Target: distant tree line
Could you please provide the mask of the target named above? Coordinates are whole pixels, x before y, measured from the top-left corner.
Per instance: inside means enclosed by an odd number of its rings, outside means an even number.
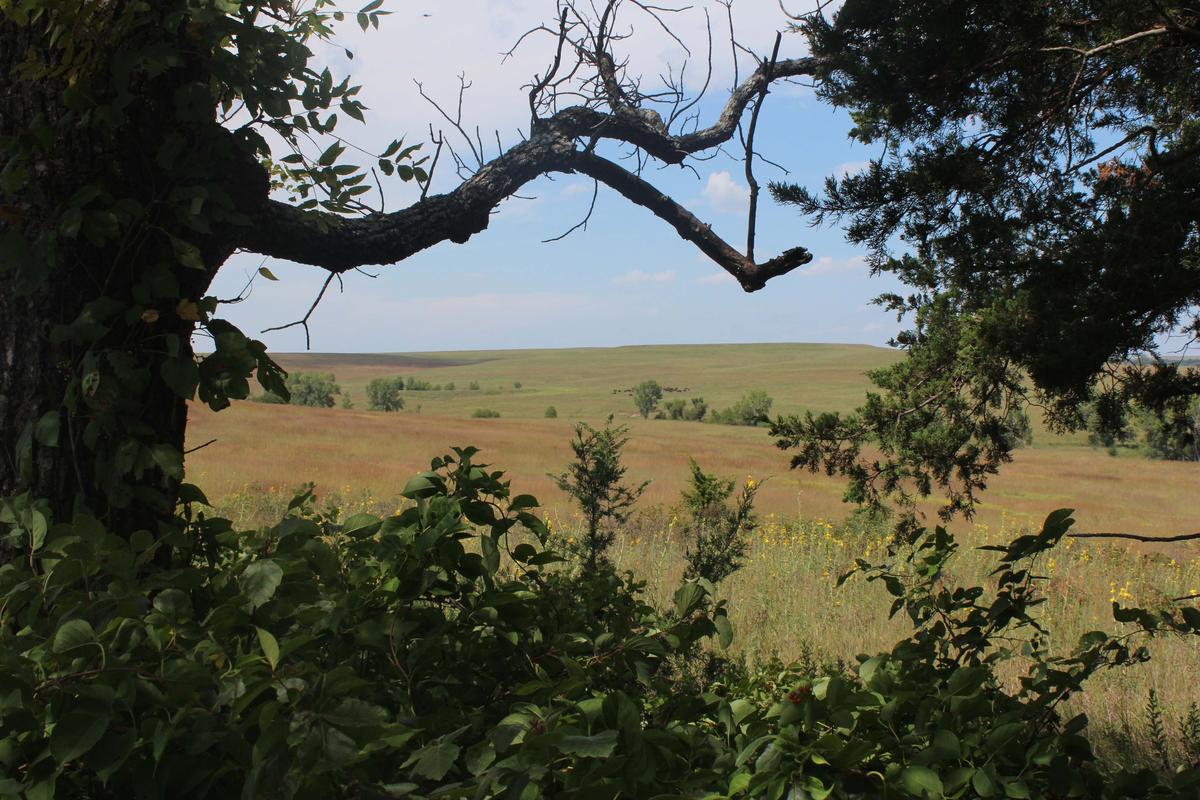
[[[645,418],[693,421],[708,421],[718,424],[755,426],[766,422],[774,400],[763,390],[750,391],[731,407],[709,413],[709,406],[703,397],[683,398],[674,398],[665,402],[659,411],[659,404],[666,389],[654,380],[647,380],[636,385],[631,391],[636,410]]]

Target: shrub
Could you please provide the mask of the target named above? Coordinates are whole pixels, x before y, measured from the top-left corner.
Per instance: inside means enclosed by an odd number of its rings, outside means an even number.
[[[405,384],[404,378],[400,376],[386,378],[376,378],[371,380],[367,387],[368,409],[377,411],[394,412],[402,410],[405,404],[401,394]]]
[[[586,527],[580,549],[588,571],[607,561],[605,553],[615,539],[615,526],[625,523],[633,506],[649,484],[649,480],[637,486],[628,486],[621,484],[627,469],[621,462],[622,451],[628,440],[626,426],[612,427],[610,418],[603,429],[597,430],[585,423],[577,424],[571,446],[575,458],[564,473],[550,476],[559,488],[571,496],[580,506]]]
[[[340,394],[340,388],[335,381],[335,376],[330,373],[314,373],[296,372],[288,375],[286,383],[291,399],[291,404],[304,406],[332,408],[335,404],[334,395]]]
[[[474,410],[471,415],[472,418],[500,418],[500,413],[492,409],[479,408]]]
[[[411,391],[429,391],[434,389],[432,382],[417,379],[411,376],[404,381],[404,389]]]
[[[767,421],[773,401],[764,391],[756,390],[745,395],[733,406],[713,414],[711,420],[716,423],[721,424],[747,426],[756,426]]]
[[[644,418],[648,418],[655,410],[663,395],[662,387],[655,380],[650,380],[637,384],[633,389],[633,401],[638,411]]]
[[[256,531],[233,531],[227,522],[197,516],[179,531],[170,569],[160,565],[164,544],[145,533],[126,540],[85,515],[54,526],[25,549],[27,558],[0,568],[1,795],[39,797],[428,797],[453,784],[463,796],[519,796],[532,785],[542,797],[577,796],[581,791],[638,796],[669,786],[695,790],[711,782],[712,746],[695,710],[718,701],[672,691],[671,658],[717,632],[728,645],[728,619],[701,583],[684,584],[669,615],[659,614],[640,598],[640,585],[609,570],[583,573],[553,568],[561,559],[543,548],[547,533],[531,496],[511,497],[502,474],[473,463],[469,448],[441,458],[403,490],[416,505],[386,520],[364,514],[342,520],[314,511],[311,490],[296,498],[279,524]]]
[[[665,418],[675,420],[702,421],[707,413],[707,404],[702,397],[687,399],[679,398],[666,401],[663,405],[663,411]]]
[[[558,413],[555,406],[549,406],[545,409],[544,416],[546,418],[558,418]]]
[[[444,385],[444,389],[448,391],[452,391],[456,389],[456,384],[453,382],[449,382]]]
[[[6,797],[587,797],[891,798],[1194,797],[1200,768],[1178,763],[1163,775],[1099,765],[1086,738],[1086,717],[1061,718],[1061,706],[1095,673],[1146,659],[1129,635],[1086,634],[1070,656],[1050,657],[1036,611],[1042,600],[1038,563],[1072,526],[1069,511],[1052,513],[1041,530],[1000,547],[990,589],[947,579],[958,545],[945,529],[911,531],[879,564],[859,559],[855,571],[884,585],[913,627],[889,652],[859,657],[856,668],[828,670],[814,663],[746,668],[706,656],[704,675],[690,668],[708,638],[728,647],[733,631],[710,581],[685,579],[666,610],[645,603],[641,584],[598,561],[581,572],[544,547],[550,535],[529,495],[511,496],[508,483],[467,448],[439,458],[402,491],[415,505],[390,518],[316,512],[311,489],[293,500],[279,524],[250,532],[193,511],[206,501],[194,487],[167,537],[112,531],[82,512],[64,523],[27,497],[0,499],[0,532],[21,556],[0,567],[0,794]],[[1154,612],[1116,607],[1117,616],[1151,631],[1200,634],[1200,613],[1190,607]],[[1018,656],[1027,667],[1016,681],[1003,680],[998,670]]]
[[[480,389],[480,385],[478,381],[470,381],[468,387],[469,391],[470,390],[476,391]]]
[[[340,404],[342,409],[350,410],[354,408],[354,405],[351,396],[349,392],[345,392],[342,396],[341,402]]]
[[[687,564],[685,576],[706,579],[716,584],[740,568],[748,547],[746,535],[758,525],[752,509],[759,484],[749,477],[743,485],[735,503],[730,508],[729,501],[734,492],[735,481],[704,472],[695,460],[690,459],[691,478],[689,487],[682,492],[683,505],[690,518],[685,527],[686,546],[685,559]]]
[[[515,381],[514,383],[513,381],[513,388],[517,390],[521,390],[523,388],[523,384],[519,381]]]

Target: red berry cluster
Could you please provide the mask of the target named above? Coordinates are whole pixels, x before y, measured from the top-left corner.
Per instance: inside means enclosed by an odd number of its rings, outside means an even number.
[[[797,688],[789,692],[787,696],[788,701],[795,705],[800,705],[812,696],[812,690],[810,686],[805,685]]]

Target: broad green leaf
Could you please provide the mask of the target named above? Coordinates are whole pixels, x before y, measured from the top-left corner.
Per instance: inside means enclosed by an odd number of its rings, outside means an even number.
[[[274,275],[272,271],[265,266],[258,267],[258,273],[268,280],[275,281],[280,280]]]
[[[418,776],[427,778],[434,781],[440,781],[452,769],[461,749],[458,745],[448,742],[442,742],[425,747],[416,754],[414,771]]]
[[[52,647],[53,652],[61,654],[69,652],[75,649],[95,643],[96,639],[94,629],[86,620],[78,619],[72,619],[60,625],[53,638]]]
[[[257,637],[264,654],[273,671],[275,670],[278,664],[280,656],[280,650],[278,642],[272,633],[260,627],[256,627]]]
[[[617,742],[618,734],[617,730],[608,730],[591,736],[573,735],[563,737],[558,747],[562,752],[587,757],[603,758],[612,754]]]
[[[59,442],[61,415],[60,410],[56,409],[43,415],[35,425],[34,436],[36,441],[40,444],[47,447],[57,447]]]
[[[100,709],[89,711],[77,711],[69,713],[56,723],[51,736],[51,753],[60,764],[68,762],[85,754],[102,738],[108,727],[108,713]]]
[[[927,767],[916,765],[909,765],[902,770],[900,777],[900,782],[905,791],[918,798],[939,798],[943,796],[943,784],[937,773]]]
[[[252,609],[260,607],[272,598],[282,581],[283,570],[274,560],[264,559],[251,564],[242,572],[239,583],[243,593],[249,599]]]
[[[728,648],[732,643],[734,636],[732,626],[728,618],[725,614],[721,614],[714,617],[713,621],[718,633],[719,642],[722,648]]]

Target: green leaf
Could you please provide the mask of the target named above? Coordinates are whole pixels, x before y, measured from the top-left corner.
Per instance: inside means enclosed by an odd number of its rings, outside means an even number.
[[[35,440],[40,444],[47,447],[57,447],[59,442],[61,419],[60,410],[56,409],[43,415],[35,425],[34,434]]]
[[[916,797],[939,798],[943,796],[943,784],[937,773],[927,767],[916,765],[911,765],[904,768],[900,776],[900,782],[905,791]]]
[[[562,752],[580,756],[602,758],[611,755],[617,743],[618,734],[617,730],[609,730],[590,736],[576,735],[564,736],[558,747]]]
[[[282,581],[283,570],[274,560],[264,559],[251,564],[242,572],[239,583],[243,593],[250,602],[252,610],[261,606],[272,598]]]
[[[989,798],[994,797],[997,793],[997,786],[987,771],[980,769],[973,774],[971,780],[972,787],[981,798]]]
[[[97,642],[93,627],[86,620],[78,619],[72,619],[60,625],[55,634],[52,643],[52,649],[54,653],[62,654]]]
[[[727,648],[732,644],[733,638],[733,631],[731,623],[726,615],[721,614],[714,617],[713,621],[718,633],[719,643],[723,649]]]
[[[270,632],[260,627],[256,627],[256,632],[258,640],[265,656],[273,671],[275,670],[278,664],[280,656],[280,648],[277,640]]]
[[[182,480],[184,474],[183,463],[183,454],[171,444],[161,443],[154,446],[151,451],[151,456],[163,473],[177,480]]]
[[[192,399],[196,394],[196,387],[200,382],[200,369],[195,360],[190,356],[180,355],[162,362],[162,366],[158,370],[163,382],[177,395],[185,399]]]
[[[275,281],[279,280],[266,266],[262,266],[258,268],[258,273],[268,280]]]
[[[99,709],[90,712],[77,711],[69,713],[56,723],[51,736],[51,753],[60,764],[66,763],[87,753],[104,735],[108,727],[108,712]]]
[[[461,749],[458,745],[448,742],[442,742],[425,747],[416,754],[414,772],[419,776],[435,781],[440,781],[453,767]]]

